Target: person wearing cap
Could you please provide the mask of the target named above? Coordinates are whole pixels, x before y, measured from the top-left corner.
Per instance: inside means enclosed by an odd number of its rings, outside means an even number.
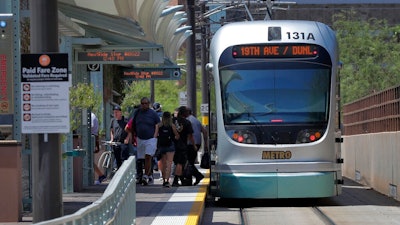
[[[112,142],[118,142],[118,144],[113,146],[113,150],[118,170],[122,164],[124,160],[128,159],[129,155],[129,149],[128,145],[130,140],[130,135],[125,131],[125,127],[128,122],[128,120],[122,115],[122,111],[120,106],[116,105],[113,109],[114,118],[111,120],[110,131],[110,138]]]
[[[159,117],[162,118],[163,111],[162,110],[162,105],[160,103],[156,102],[153,104],[153,110],[156,111]]]

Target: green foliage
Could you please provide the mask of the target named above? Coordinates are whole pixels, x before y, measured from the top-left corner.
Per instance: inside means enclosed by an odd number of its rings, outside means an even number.
[[[178,84],[181,82],[174,80],[158,80],[154,82],[155,96],[155,101],[161,103],[163,111],[168,111],[173,112],[174,109],[179,106],[179,92],[185,90]],[[150,81],[136,81],[138,82],[133,82],[125,88],[123,92],[125,96],[122,106],[123,110],[126,111],[131,112],[134,105],[140,104],[140,100],[142,97],[146,97],[150,98]]]
[[[142,81],[138,82],[133,82],[129,85],[126,85],[123,90],[123,92],[124,98],[122,103],[121,104],[122,110],[125,111],[131,112],[134,106],[140,104],[140,99],[143,97],[150,97],[150,81]]]
[[[179,107],[179,92],[187,91],[186,90],[186,84],[182,84],[183,80],[167,80],[161,81],[161,80],[155,82],[155,102],[159,102],[162,106],[163,111],[165,111],[174,112],[175,108]]]
[[[343,67],[340,72],[342,104],[345,104],[375,92],[400,84],[400,50],[399,37],[400,26],[389,26],[385,20],[378,20],[374,18],[367,20],[360,20],[361,17],[354,11],[346,11],[335,15],[335,20],[333,28],[337,33],[340,53],[340,61],[343,62]]]
[[[99,123],[101,123],[102,119],[103,118],[99,118],[100,113],[97,112],[101,109],[100,108],[102,100],[100,94],[95,92],[94,89],[93,84],[78,83],[78,84],[70,88],[70,104],[71,110],[70,115],[70,120],[71,130],[77,130],[81,124],[82,118],[82,113],[81,115],[83,109],[89,109],[93,112],[98,116]]]
[[[179,93],[185,91],[186,91],[186,76],[187,75],[183,74],[181,80],[154,80],[155,102],[159,102],[162,106],[163,111],[167,111],[174,112],[175,108],[179,107]],[[142,97],[150,97],[150,81],[138,81],[136,82],[132,82],[130,85],[126,86],[123,92],[125,96],[122,105],[123,110],[126,111],[131,112],[133,106],[139,104]],[[201,80],[201,76],[197,74],[196,78],[197,96],[198,109],[200,109],[201,100],[201,91],[200,86]]]

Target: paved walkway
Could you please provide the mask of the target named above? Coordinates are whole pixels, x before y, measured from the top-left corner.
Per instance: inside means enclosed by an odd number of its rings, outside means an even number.
[[[199,169],[206,177],[197,186],[174,187],[168,188],[162,187],[162,183],[157,172],[155,175],[155,180],[154,184],[146,186],[136,185],[136,225],[145,225],[172,224],[176,225],[183,224],[200,224],[201,216],[203,212],[208,184],[209,180],[207,170]],[[63,194],[63,199],[64,215],[69,215],[90,204],[100,198],[107,187],[108,183],[107,181],[99,185],[93,185],[86,187],[80,192]],[[32,224],[32,214],[25,214],[22,221],[17,223],[0,223],[0,225],[24,225]]]

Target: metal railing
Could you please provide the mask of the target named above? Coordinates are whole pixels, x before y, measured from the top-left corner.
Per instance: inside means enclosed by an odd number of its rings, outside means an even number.
[[[136,224],[136,179],[135,181],[136,168],[135,157],[131,156],[128,160],[125,160],[108,185],[103,195],[98,200],[87,206],[79,210],[73,214],[50,220],[34,224],[36,225],[89,225],[94,224],[98,225],[102,224],[112,225],[132,225]]]

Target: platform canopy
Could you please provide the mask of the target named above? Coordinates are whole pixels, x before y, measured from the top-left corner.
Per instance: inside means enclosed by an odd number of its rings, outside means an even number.
[[[105,45],[119,45],[137,47],[151,47],[162,46],[164,49],[165,61],[175,63],[178,51],[181,46],[188,37],[193,34],[190,26],[184,26],[187,20],[186,15],[182,10],[184,6],[180,5],[170,6],[168,0],[71,0],[58,0],[59,18],[59,31],[61,35],[67,36],[93,38],[101,38]]]

